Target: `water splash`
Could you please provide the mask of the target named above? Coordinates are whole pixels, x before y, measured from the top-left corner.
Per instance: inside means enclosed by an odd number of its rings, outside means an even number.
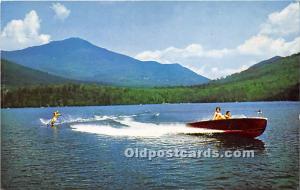
[[[51,119],[46,119],[40,118],[40,122],[45,125],[48,125],[50,123]]]
[[[204,134],[223,133],[224,131],[220,130],[216,130],[206,129],[187,127],[185,123],[162,123],[158,124],[152,123],[136,122],[133,118],[138,115],[120,116],[102,116],[96,115],[89,118],[75,117],[69,116],[65,117],[61,117],[56,124],[70,124],[70,127],[75,131],[90,133],[101,135],[105,135],[117,137],[142,137],[153,138],[162,136],[166,135],[183,134]],[[110,121],[108,120],[114,121],[120,124],[121,128],[117,128],[111,125],[107,124],[92,124],[87,122],[102,121]],[[51,119],[40,118],[40,122],[45,125],[49,124]],[[158,117],[160,113],[155,113],[154,116]],[[203,120],[208,119],[204,118]]]
[[[109,125],[93,124],[75,124],[71,125],[72,130],[82,132],[118,137],[141,137],[154,138],[166,135],[179,134],[206,134],[221,133],[225,132],[221,130],[216,130],[204,129],[188,127],[182,123],[165,123],[161,124],[147,123],[138,122],[129,117],[125,117],[124,119],[116,119],[114,120],[129,127],[116,128]]]
[[[60,117],[56,123],[57,124],[74,123],[89,122],[96,121],[109,120],[109,119],[113,120],[117,117],[111,116],[100,116],[96,115],[90,118],[75,117],[75,118],[71,116],[64,117]],[[50,123],[51,119],[48,119],[40,118],[40,122],[45,125],[48,125]]]

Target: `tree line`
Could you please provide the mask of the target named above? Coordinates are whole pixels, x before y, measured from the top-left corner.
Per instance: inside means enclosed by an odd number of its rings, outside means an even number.
[[[214,84],[196,87],[181,87],[159,88],[134,88],[116,87],[104,86],[93,84],[77,84],[43,85],[27,87],[21,87],[10,89],[1,89],[2,97],[1,105],[3,108],[10,107],[36,107],[59,106],[78,106],[101,105],[115,105],[138,104],[151,104],[174,103],[185,103],[214,102],[224,102],[276,100],[299,100],[299,84],[300,83],[280,89],[274,87],[279,85],[276,83],[260,83],[248,81],[248,82],[241,83],[220,85]]]

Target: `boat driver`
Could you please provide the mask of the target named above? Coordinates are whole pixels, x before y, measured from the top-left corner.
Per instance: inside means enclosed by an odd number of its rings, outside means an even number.
[[[223,116],[221,112],[221,108],[220,107],[216,107],[215,114],[214,112],[213,120],[227,119],[224,117],[226,116]]]

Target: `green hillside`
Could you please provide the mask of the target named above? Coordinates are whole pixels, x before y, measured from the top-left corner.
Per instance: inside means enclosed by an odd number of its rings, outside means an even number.
[[[239,89],[243,91],[244,95],[241,95],[245,98],[244,101],[251,100],[277,100],[294,99],[299,96],[300,64],[300,53],[299,53],[283,58],[274,57],[277,59],[271,58],[270,60],[264,61],[253,66],[246,70],[239,73],[234,74],[223,79],[212,82],[212,84],[225,88],[231,92],[236,91],[233,89]]]
[[[16,89],[2,89],[2,107],[20,107],[43,106],[89,105],[105,105],[128,104],[143,104],[166,103],[193,102],[221,102],[252,101],[291,100],[299,101],[299,76],[300,62],[299,64],[300,53],[287,57],[281,58],[267,64],[261,64],[251,67],[247,70],[237,74],[232,75],[224,79],[211,82],[211,83],[198,86],[185,87],[145,88],[129,88],[113,87],[89,84],[68,84],[28,87],[23,87]]]
[[[49,74],[45,72],[43,72],[28,68],[6,60],[2,59],[1,60],[1,82],[3,86],[2,87],[6,88],[20,86],[36,85],[43,84],[52,84],[69,83],[74,82],[74,81],[60,77]]]
[[[299,61],[299,57],[300,53],[284,58],[276,56],[268,60],[263,61],[252,66],[248,69],[239,73],[236,73],[227,77],[224,79],[213,81],[220,84],[243,81],[250,80],[252,80],[260,78],[264,79],[268,78],[268,82],[269,81],[276,78],[283,78],[287,80],[286,83],[293,83],[292,79],[293,80],[298,78],[300,72],[296,72],[299,67],[300,62]]]

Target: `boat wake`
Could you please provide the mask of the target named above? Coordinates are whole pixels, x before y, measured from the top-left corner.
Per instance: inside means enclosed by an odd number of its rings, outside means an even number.
[[[69,124],[69,125],[73,131],[81,132],[90,133],[101,135],[111,136],[118,137],[146,137],[153,138],[162,136],[166,135],[183,134],[206,134],[223,133],[224,131],[220,130],[216,130],[206,129],[187,127],[185,123],[148,123],[135,121],[134,117],[138,115],[122,116],[102,116],[96,115],[89,118],[67,116],[59,118],[56,124],[58,125],[65,124]],[[51,119],[40,118],[40,122],[44,125],[48,125]],[[156,112],[155,116],[159,115]]]
[[[225,131],[219,130],[215,130],[195,128],[187,127],[186,124],[180,123],[163,123],[159,124],[151,123],[144,123],[135,121],[130,117],[124,117],[113,120],[123,125],[120,129],[110,125],[98,124],[84,124],[86,123],[78,124],[71,124],[70,126],[74,131],[104,135],[118,137],[144,137],[153,138],[162,136],[166,135],[179,134],[205,134],[222,133]]]
[[[98,121],[109,120],[109,119],[113,120],[118,117],[108,116],[99,116],[95,115],[95,116],[91,118],[87,118],[77,117],[75,118],[70,116],[64,117],[59,118],[57,122],[56,123],[57,125],[69,123],[78,123],[87,122]],[[48,119],[40,118],[40,122],[44,125],[48,125],[50,123],[51,119]]]

